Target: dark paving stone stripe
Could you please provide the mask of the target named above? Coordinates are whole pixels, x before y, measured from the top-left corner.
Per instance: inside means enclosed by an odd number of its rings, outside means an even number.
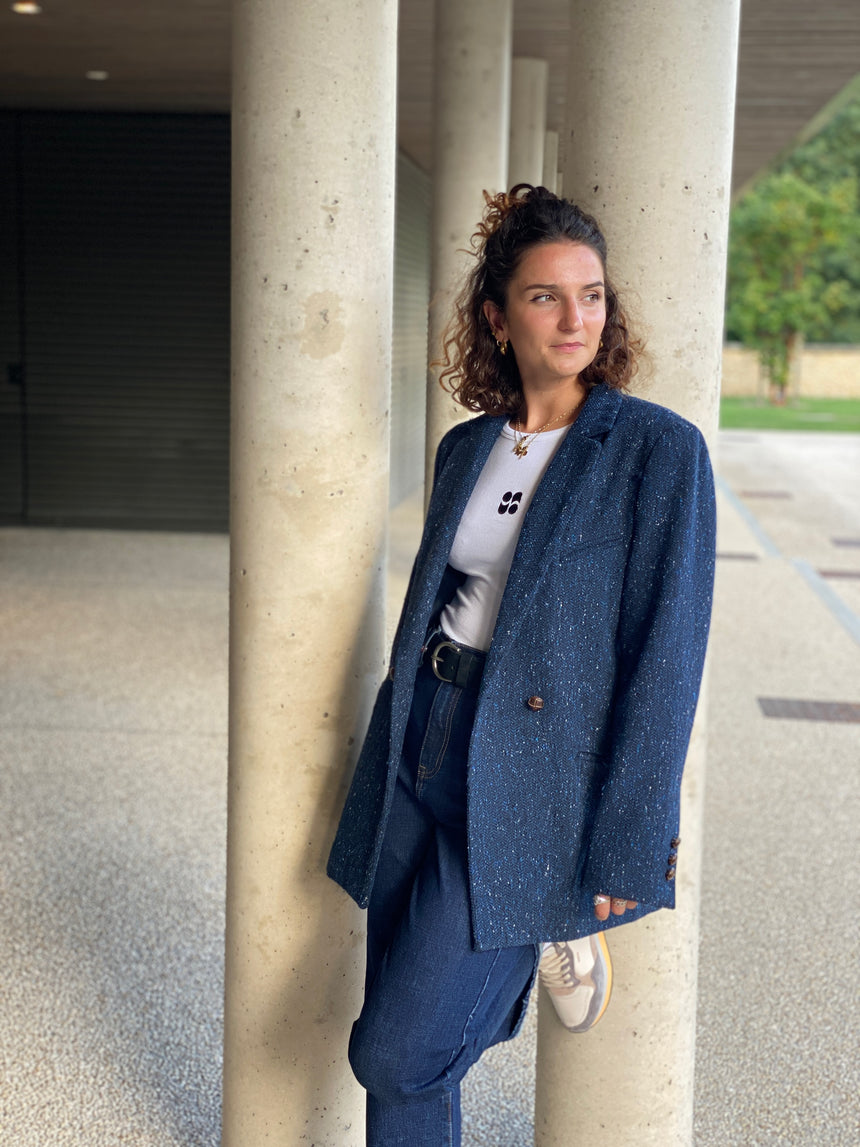
[[[821,577],[835,579],[860,579],[860,570],[833,570],[819,569],[818,572]]]
[[[726,560],[734,560],[755,561],[759,560],[759,555],[752,553],[719,552],[715,555],[717,559]]]
[[[856,547],[860,548],[860,538],[831,538],[831,543],[836,546],[843,547]]]
[[[844,702],[827,702],[797,699],[758,697],[758,703],[762,712],[766,717],[834,722],[860,723],[860,703]]]
[[[789,491],[775,490],[743,490],[739,492],[741,497],[751,498],[783,499],[788,500],[793,498],[793,494]]]

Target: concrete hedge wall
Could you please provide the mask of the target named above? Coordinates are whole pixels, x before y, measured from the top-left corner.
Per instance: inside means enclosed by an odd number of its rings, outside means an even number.
[[[807,397],[860,398],[860,345],[807,345],[802,353],[798,394]],[[736,344],[725,344],[723,355],[722,395],[727,397],[764,395],[767,389],[766,382],[760,376],[757,354]]]

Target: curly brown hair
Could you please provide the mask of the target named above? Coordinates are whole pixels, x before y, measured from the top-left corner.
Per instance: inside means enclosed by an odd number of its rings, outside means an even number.
[[[536,245],[565,240],[586,245],[600,257],[605,276],[607,248],[605,239],[594,218],[544,187],[521,184],[494,196],[484,191],[486,209],[471,242],[476,261],[455,301],[455,315],[443,335],[440,382],[468,410],[496,415],[518,415],[524,395],[514,352],[502,355],[482,306],[488,299],[504,312],[508,286],[524,253]],[[600,382],[619,390],[627,387],[635,373],[641,344],[629,332],[627,320],[612,283],[605,277],[606,322],[602,334],[602,344],[594,360],[578,376],[587,391]]]

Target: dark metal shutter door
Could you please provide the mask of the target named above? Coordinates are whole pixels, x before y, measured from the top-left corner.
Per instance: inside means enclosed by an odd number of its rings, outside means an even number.
[[[28,434],[29,522],[43,524],[219,531],[227,528],[229,412],[229,122],[224,116],[28,113],[25,118],[23,157]]]
[[[19,302],[19,282],[17,208],[17,124],[16,113],[0,113],[0,242],[0,522],[20,523],[24,510],[23,479],[23,407]]]

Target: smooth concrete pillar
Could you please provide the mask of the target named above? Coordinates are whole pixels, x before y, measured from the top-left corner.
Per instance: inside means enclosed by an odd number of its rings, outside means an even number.
[[[607,0],[597,8],[574,1],[571,6],[568,125],[564,174],[565,194],[598,216],[609,239],[610,272],[632,305],[637,329],[646,336],[651,362],[650,376],[635,386],[634,392],[679,411],[712,437],[717,425],[738,27],[738,0],[661,0]],[[540,1006],[535,1140],[538,1147],[552,1147],[575,1142],[597,1142],[606,1147],[689,1147],[692,1131],[700,845],[705,744],[705,715],[701,705],[685,772],[675,912],[661,911],[610,934],[616,976],[612,1005],[595,1031],[573,1039],[558,1025],[545,998]]]
[[[229,806],[223,1147],[357,1146],[364,1143],[363,1096],[345,1061],[350,1024],[358,1013],[363,965],[363,916],[323,872],[346,781],[377,684],[384,677],[383,577],[387,491],[395,150],[396,0],[283,4],[275,0],[235,0],[233,55],[233,323]]]
[[[554,131],[545,131],[544,143],[543,171],[541,183],[550,190],[556,192],[558,176],[559,142],[559,133]]]
[[[508,176],[508,186],[523,182],[538,186],[543,178],[548,76],[548,62],[541,59],[515,57],[512,62],[511,86],[510,142]]]
[[[512,0],[436,0],[435,17],[434,140],[431,295],[429,323],[429,346],[431,363],[440,355],[442,333],[451,316],[453,300],[472,264],[469,254],[470,240],[484,208],[483,190],[495,193],[505,188],[507,176],[512,22]],[[438,384],[438,370],[431,365],[428,375],[426,435],[426,497],[430,491],[436,447],[444,433],[467,415]]]

